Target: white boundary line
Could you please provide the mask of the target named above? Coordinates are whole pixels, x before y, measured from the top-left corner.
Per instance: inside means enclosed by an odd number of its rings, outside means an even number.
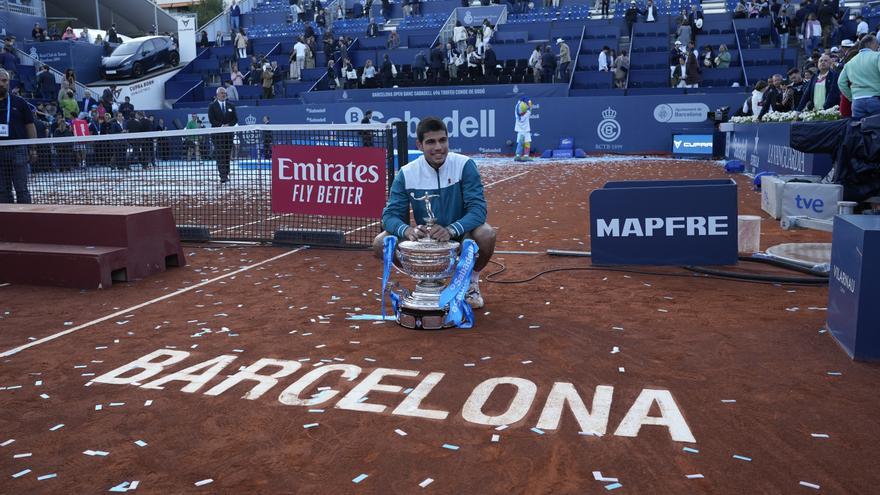
[[[0,353],[0,358],[11,356],[29,348],[39,345],[103,322],[161,301],[180,295],[209,284],[249,270],[279,259],[308,248],[308,246],[304,246],[299,248],[279,254],[273,257],[240,269],[177,291],[173,293],[164,295],[91,321],[77,326]]]
[[[6,351],[0,354],[0,358],[12,356],[22,351],[73,333],[142,308],[177,296],[212,283],[238,274],[277,260],[309,248],[303,245],[302,247],[282,253],[273,257],[209,280],[204,281],[192,286],[153,299],[130,307],[91,321]],[[496,184],[522,176],[530,172],[526,171],[488,184],[483,187],[490,187]],[[375,222],[367,226],[363,226],[345,233],[349,234],[381,222]]]

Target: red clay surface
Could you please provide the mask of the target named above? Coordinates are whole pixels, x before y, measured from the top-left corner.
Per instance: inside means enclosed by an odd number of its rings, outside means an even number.
[[[302,250],[139,309],[124,309],[289,252],[275,247],[185,247],[190,265],[156,277],[95,292],[19,286],[0,287],[0,352],[122,310],[121,314],[0,360],[0,424],[0,493],[98,493],[137,479],[141,493],[607,493],[593,471],[620,481],[613,493],[713,494],[790,493],[871,494],[880,484],[875,446],[880,435],[877,419],[879,366],[852,362],[827,333],[818,333],[824,325],[827,289],[604,271],[571,271],[548,274],[526,284],[481,284],[487,302],[474,329],[416,333],[389,323],[345,320],[347,312],[378,314],[379,263],[364,251]],[[491,223],[498,228],[499,250],[589,249],[587,194],[608,180],[723,177],[723,170],[710,162],[626,161],[608,163],[484,167],[484,183],[515,177],[487,188]],[[188,358],[145,382],[225,354],[237,358],[194,394],[180,391],[187,382],[170,382],[161,390],[88,381],[154,351],[167,348],[191,353]],[[416,378],[386,377],[381,383],[413,388],[430,372],[446,373],[420,406],[450,412],[443,421],[390,414],[405,395],[371,391],[367,403],[389,406],[381,413],[336,409],[336,401],[377,367],[419,371]],[[537,394],[526,417],[501,431],[465,420],[461,410],[476,385],[495,377],[517,377],[535,382]],[[614,387],[607,432],[603,437],[579,435],[575,418],[566,408],[558,430],[533,432],[554,382],[572,382],[590,410],[597,385]],[[669,390],[697,442],[673,441],[666,426],[645,425],[635,438],[612,434],[643,389]],[[215,397],[203,393],[261,357],[307,362],[254,401],[241,398],[257,383],[243,382]],[[329,364],[355,364],[364,371],[351,383],[332,372],[301,394],[305,399],[324,385],[340,391],[338,396],[314,407],[282,405],[278,394],[324,359]],[[497,279],[521,279],[547,268],[589,266],[588,259],[499,253],[495,259],[508,267]],[[773,220],[763,221],[762,249],[781,242],[829,242],[830,235],[809,231],[783,232]],[[514,396],[512,385],[498,387],[481,411],[489,416],[503,413]],[[741,214],[763,214],[746,178],[738,177]],[[686,273],[676,268],[647,268],[661,273]],[[87,450],[109,452],[105,457],[84,455]]]

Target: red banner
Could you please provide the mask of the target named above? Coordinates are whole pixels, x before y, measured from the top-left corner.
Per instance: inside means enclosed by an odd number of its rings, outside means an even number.
[[[386,199],[386,150],[373,147],[344,147],[277,145],[272,147],[272,213],[290,213],[368,218],[380,218]]]
[[[74,119],[70,122],[73,129],[73,134],[77,137],[88,136],[90,135],[88,123],[86,120],[80,119]]]

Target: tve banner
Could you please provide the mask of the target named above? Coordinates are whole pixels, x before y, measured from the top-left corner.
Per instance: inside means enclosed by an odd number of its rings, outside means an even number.
[[[738,257],[737,200],[736,183],[730,179],[712,179],[708,180],[608,182],[602,189],[594,190],[590,195],[591,252],[593,265],[630,264],[669,265],[719,265],[736,264]]]
[[[379,218],[385,205],[386,169],[386,150],[373,147],[342,147],[278,145],[272,147],[272,213],[289,213],[367,218]]]

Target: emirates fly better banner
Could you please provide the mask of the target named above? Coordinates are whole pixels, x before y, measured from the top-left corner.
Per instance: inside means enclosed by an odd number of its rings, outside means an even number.
[[[277,145],[272,147],[272,213],[288,213],[369,218],[380,218],[385,204],[386,170],[386,150],[374,147],[344,147]]]

